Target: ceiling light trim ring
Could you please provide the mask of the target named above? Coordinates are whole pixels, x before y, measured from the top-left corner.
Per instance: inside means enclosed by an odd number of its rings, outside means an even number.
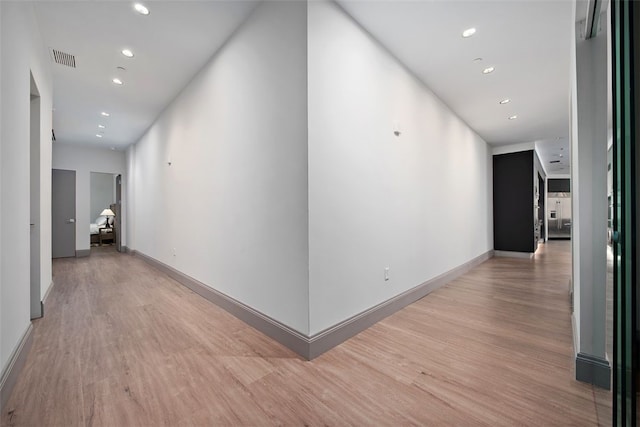
[[[140,3],[135,3],[134,6],[133,5],[135,11],[142,15],[149,15],[149,9],[142,4]]]
[[[467,29],[462,32],[462,37],[464,38],[468,38],[472,36],[476,33],[476,28],[474,27],[472,27]]]

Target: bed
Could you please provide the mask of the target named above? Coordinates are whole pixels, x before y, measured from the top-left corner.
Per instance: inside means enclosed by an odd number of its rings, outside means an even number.
[[[100,229],[107,227],[107,221],[113,228],[114,217],[107,218],[106,216],[98,216],[94,223],[90,223],[90,244],[100,244]]]

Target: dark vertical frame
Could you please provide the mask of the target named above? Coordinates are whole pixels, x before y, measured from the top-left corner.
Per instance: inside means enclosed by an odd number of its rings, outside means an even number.
[[[636,209],[636,169],[635,146],[634,57],[634,7],[638,7],[632,1],[614,0],[611,4],[613,131],[613,172],[614,182],[613,199],[614,213],[613,217],[614,251],[614,363],[613,424],[621,426],[636,426],[636,382],[637,362],[636,325],[636,267],[635,263]]]

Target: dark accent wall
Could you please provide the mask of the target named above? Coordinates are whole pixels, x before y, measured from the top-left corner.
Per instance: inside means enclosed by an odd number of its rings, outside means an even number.
[[[548,193],[566,192],[570,192],[570,179],[548,179]]]
[[[494,250],[528,252],[535,252],[534,225],[534,157],[533,150],[493,156],[493,190],[494,224]]]

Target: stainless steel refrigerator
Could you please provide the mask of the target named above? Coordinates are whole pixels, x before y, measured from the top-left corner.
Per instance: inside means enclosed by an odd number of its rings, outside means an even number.
[[[570,193],[566,192],[567,193],[549,193],[547,201],[548,205],[548,237],[551,239],[571,239],[571,202]]]

